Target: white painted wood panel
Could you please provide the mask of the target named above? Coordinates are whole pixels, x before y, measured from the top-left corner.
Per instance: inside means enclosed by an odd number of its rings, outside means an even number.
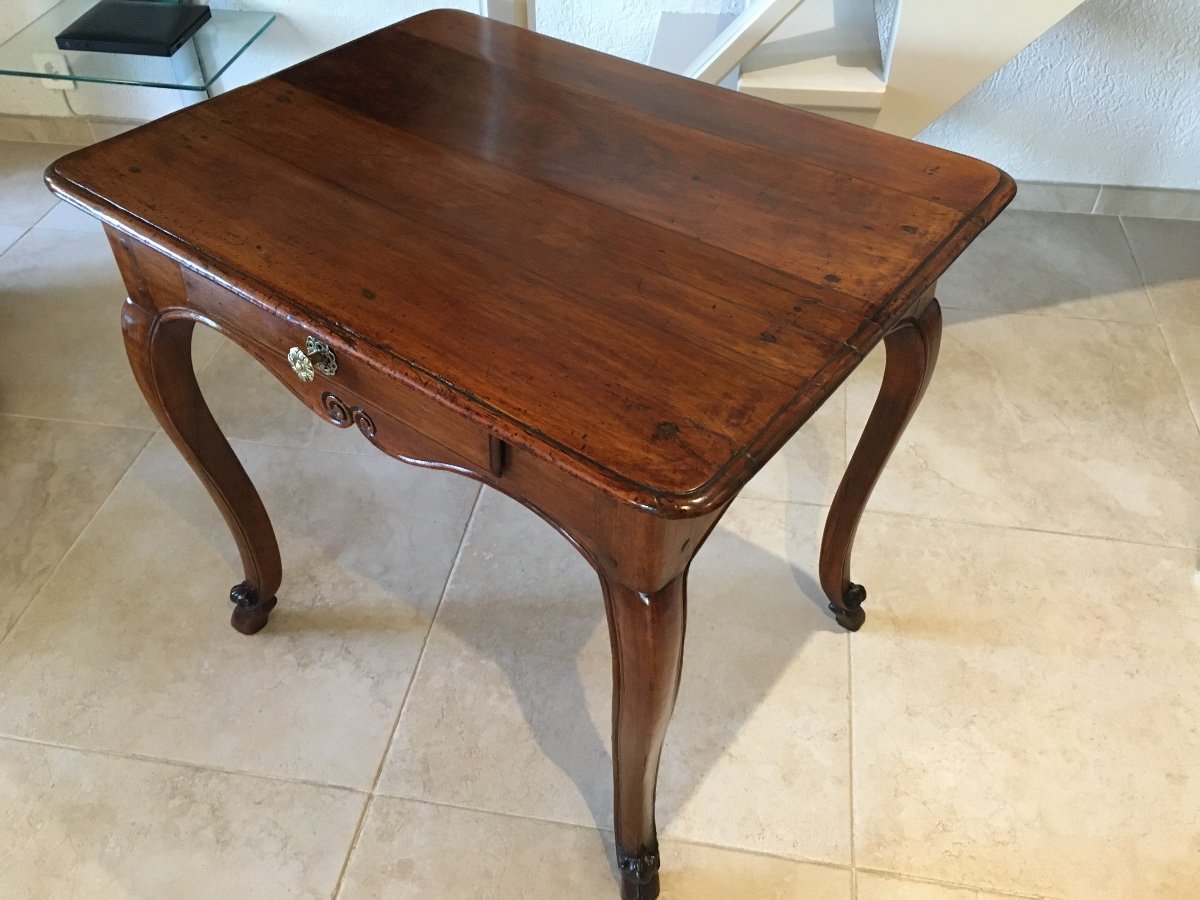
[[[530,29],[534,29],[534,0],[481,0],[481,14],[499,21]]]
[[[703,51],[683,74],[713,84],[720,82],[734,70],[748,54],[779,26],[804,0],[751,0],[744,11]]]
[[[855,110],[879,110],[885,87],[874,0],[807,0],[786,19],[742,64],[739,91],[787,105]]]
[[[907,137],[915,136],[1080,4],[1080,0],[901,0],[894,36],[887,88],[876,124],[878,129]]]

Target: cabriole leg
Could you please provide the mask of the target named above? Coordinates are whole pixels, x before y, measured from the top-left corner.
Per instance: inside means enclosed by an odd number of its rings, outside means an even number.
[[[622,900],[654,900],[659,894],[659,856],[654,810],[660,754],[679,686],[686,615],[686,572],[653,593],[636,592],[601,575],[609,624],[613,658],[613,728],[614,810],[617,862],[620,874]]]
[[[230,599],[236,604],[232,616],[232,627],[244,634],[254,634],[266,624],[281,578],[281,565],[275,536],[264,506],[241,464],[218,427],[200,393],[191,362],[191,341],[194,323],[186,319],[162,319],[127,300],[123,308],[122,325],[127,353],[136,379],[158,421],[213,497],[232,533],[238,547],[246,579],[231,590]]]
[[[937,358],[941,333],[941,314],[939,305],[934,298],[919,315],[903,321],[885,336],[886,360],[885,372],[880,391],[862,435],[833,501],[824,532],[820,557],[820,581],[838,623],[851,631],[857,631],[866,619],[862,606],[866,596],[865,588],[850,579],[851,550],[857,528],[868,499],[884,467],[927,387]]]

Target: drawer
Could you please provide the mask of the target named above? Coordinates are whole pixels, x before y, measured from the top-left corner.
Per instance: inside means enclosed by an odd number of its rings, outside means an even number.
[[[466,464],[482,472],[498,473],[498,448],[486,428],[375,367],[342,340],[244,299],[207,279],[184,268],[183,277],[190,306],[213,321],[229,337],[243,347],[316,412],[343,428],[355,423],[375,443],[390,454],[418,461]],[[309,337],[326,344],[336,365],[331,374],[321,370],[322,355],[311,356],[312,381],[303,380],[288,361],[294,347],[306,350]],[[422,435],[459,458],[428,459],[429,442],[420,440]]]

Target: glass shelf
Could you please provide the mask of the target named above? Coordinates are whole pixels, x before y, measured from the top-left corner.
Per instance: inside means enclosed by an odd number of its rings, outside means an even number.
[[[273,13],[213,9],[211,19],[171,57],[59,50],[54,38],[94,5],[98,0],[65,0],[0,45],[0,74],[74,81],[168,88],[189,91],[207,91],[215,81],[276,19]],[[46,55],[66,59],[70,74],[54,74],[53,63]]]

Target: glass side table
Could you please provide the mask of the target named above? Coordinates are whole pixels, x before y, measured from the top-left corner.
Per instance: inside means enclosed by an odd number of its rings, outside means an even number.
[[[212,10],[212,16],[187,43],[171,57],[59,50],[54,37],[96,4],[97,0],[63,0],[50,10],[0,45],[0,74],[72,81],[167,88],[192,93],[195,102],[206,98],[213,83],[276,19],[274,12]],[[62,71],[65,58],[67,71]]]

